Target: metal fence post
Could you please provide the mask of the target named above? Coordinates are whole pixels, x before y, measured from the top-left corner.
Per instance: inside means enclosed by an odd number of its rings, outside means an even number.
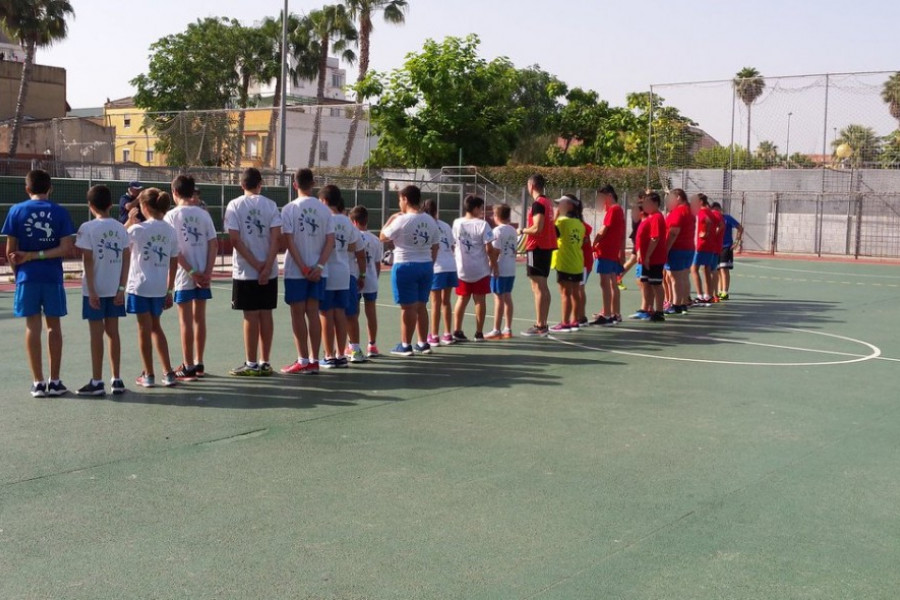
[[[864,199],[862,194],[857,194],[856,199],[857,208],[856,209],[856,234],[854,258],[858,259],[861,254],[863,207]]]
[[[777,251],[777,247],[779,223],[779,206],[780,194],[774,192],[772,203],[773,224],[772,235],[768,245],[770,245],[769,252],[774,255]]]
[[[824,205],[823,196],[818,196],[816,203],[816,226],[814,246],[814,251],[820,258],[822,254],[822,238],[824,226]]]
[[[382,194],[381,217],[381,227],[382,229],[387,220],[388,203],[389,193],[389,187],[390,183],[388,179],[384,179],[382,183]]]

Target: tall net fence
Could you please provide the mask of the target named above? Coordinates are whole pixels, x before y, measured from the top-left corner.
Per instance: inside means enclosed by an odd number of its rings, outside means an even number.
[[[652,131],[648,159],[648,183],[668,189],[682,188],[691,193],[702,192],[719,201],[743,222],[748,231],[746,249],[768,252],[783,252],[900,258],[900,75],[891,71],[787,77],[752,77],[722,81],[653,85],[650,93],[677,109],[696,124],[686,129],[659,127]]]

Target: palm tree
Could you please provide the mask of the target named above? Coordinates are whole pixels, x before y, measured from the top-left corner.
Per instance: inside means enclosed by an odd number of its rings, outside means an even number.
[[[243,156],[246,110],[250,104],[249,89],[251,82],[262,78],[264,64],[271,54],[271,47],[261,28],[245,27],[236,22],[235,27],[237,54],[237,69],[240,79],[238,94],[238,105],[240,109],[238,119],[237,139],[234,164],[235,168],[240,169]]]
[[[325,97],[325,89],[327,70],[327,62],[330,50],[340,54],[340,58],[352,64],[356,60],[356,55],[349,47],[350,43],[355,43],[358,38],[358,34],[346,6],[342,4],[336,5],[327,5],[320,9],[310,12],[308,16],[311,23],[313,34],[318,43],[319,59],[318,68],[317,107],[315,117],[313,134],[310,149],[308,166],[312,168],[315,164],[316,153],[318,148],[321,125],[322,107]]]
[[[370,61],[370,40],[373,29],[372,17],[375,12],[382,11],[384,20],[391,24],[405,24],[405,12],[408,6],[407,0],[344,0],[351,19],[358,22],[359,32],[359,69],[357,83],[364,81],[368,73]],[[358,107],[353,110],[353,114],[349,132],[341,163],[341,167],[348,167],[362,112]],[[356,97],[358,103],[360,98]]]
[[[890,114],[900,122],[900,71],[890,77],[884,84],[882,91],[882,98],[884,102],[888,104]]]
[[[0,24],[7,33],[25,48],[25,60],[23,65],[9,149],[10,159],[16,154],[29,86],[33,70],[36,49],[46,47],[66,38],[68,31],[67,18],[75,15],[71,3],[67,0],[3,0],[0,4]]]
[[[772,141],[761,141],[757,147],[755,155],[763,164],[763,166],[768,167],[776,163],[779,159],[778,148]]]
[[[834,151],[833,157],[836,162],[843,159],[838,154],[838,148],[845,144],[850,147],[851,155],[845,159],[851,168],[860,168],[877,161],[881,155],[883,140],[872,128],[859,124],[851,124],[842,129],[837,137],[832,143]]]
[[[747,107],[748,114],[747,135],[747,149],[751,148],[751,109],[752,105],[762,94],[766,86],[765,80],[761,74],[757,69],[749,67],[745,67],[738,72],[733,82],[734,89],[737,95]]]

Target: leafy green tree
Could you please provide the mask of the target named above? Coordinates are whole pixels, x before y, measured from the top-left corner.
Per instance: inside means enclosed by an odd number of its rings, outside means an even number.
[[[357,84],[362,83],[368,75],[370,60],[371,35],[374,29],[372,17],[376,13],[380,11],[384,19],[387,23],[400,25],[405,23],[405,13],[408,6],[407,0],[344,0],[347,7],[350,18],[358,23],[359,41],[359,66]],[[347,140],[341,162],[341,167],[348,167],[361,116],[361,110],[354,108]]]
[[[863,168],[879,161],[882,149],[883,138],[879,137],[872,128],[859,124],[851,124],[842,129],[832,144],[834,150],[833,159],[837,162],[842,162],[853,168]],[[837,150],[844,144],[848,145],[851,153],[849,157],[840,157]]]
[[[780,162],[781,158],[779,154],[777,145],[770,141],[764,140],[759,143],[754,156],[760,161],[763,166],[767,167],[772,166]]]
[[[816,166],[813,160],[808,155],[798,152],[794,152],[788,159],[789,166],[793,168],[813,168]]]
[[[68,32],[67,18],[74,17],[74,10],[69,0],[1,0],[0,5],[0,27],[8,33],[11,38],[19,42],[25,48],[25,55],[19,87],[9,148],[9,157],[13,158],[16,154],[28,93],[33,71],[36,49],[50,46],[55,42],[65,39]]]
[[[518,141],[511,157],[512,161],[521,164],[535,164],[545,161],[548,147],[556,142],[558,121],[562,107],[561,100],[569,92],[566,84],[551,74],[541,69],[538,64],[517,71],[517,86],[514,92],[512,102],[524,109]]]
[[[342,4],[327,5],[318,10],[314,10],[308,15],[312,36],[318,43],[319,61],[318,66],[317,103],[318,107],[315,112],[313,136],[311,141],[308,165],[311,169],[315,165],[318,148],[322,117],[322,108],[325,98],[325,88],[329,53],[333,51],[339,54],[340,58],[352,64],[357,57],[349,46],[358,41],[358,33],[346,6]]]
[[[747,107],[748,120],[747,127],[747,143],[746,148],[751,148],[751,116],[752,106],[762,94],[766,86],[765,79],[757,69],[749,67],[745,67],[736,74],[733,84],[736,94]]]
[[[632,140],[630,145],[634,150],[633,159],[629,164],[645,164],[649,143],[651,159],[659,165],[669,168],[677,168],[689,165],[697,149],[695,147],[701,136],[697,128],[697,123],[680,113],[677,107],[665,105],[665,98],[655,93],[639,92],[627,95],[627,107],[635,113],[639,125],[631,132]],[[647,129],[652,116],[652,135],[648,136]]]
[[[512,102],[518,83],[517,71],[507,58],[486,61],[478,56],[479,37],[471,34],[465,38],[449,37],[440,42],[428,39],[421,52],[409,55],[402,67],[387,74],[372,72],[359,88],[362,97],[378,99],[372,108],[373,131],[381,139],[370,160],[377,166],[437,167],[457,163],[460,149],[468,165],[504,165],[518,140],[526,110]]]
[[[882,99],[888,105],[890,114],[900,122],[900,71],[892,75],[885,83],[882,90]]]

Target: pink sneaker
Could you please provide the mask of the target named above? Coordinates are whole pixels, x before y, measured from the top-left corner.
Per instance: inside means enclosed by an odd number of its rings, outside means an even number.
[[[431,334],[430,333],[427,337],[427,342],[428,344],[433,346],[440,345],[440,339],[438,336]]]
[[[443,335],[442,335],[439,341],[439,346],[449,346],[455,343],[454,339],[452,335],[448,333]]]

